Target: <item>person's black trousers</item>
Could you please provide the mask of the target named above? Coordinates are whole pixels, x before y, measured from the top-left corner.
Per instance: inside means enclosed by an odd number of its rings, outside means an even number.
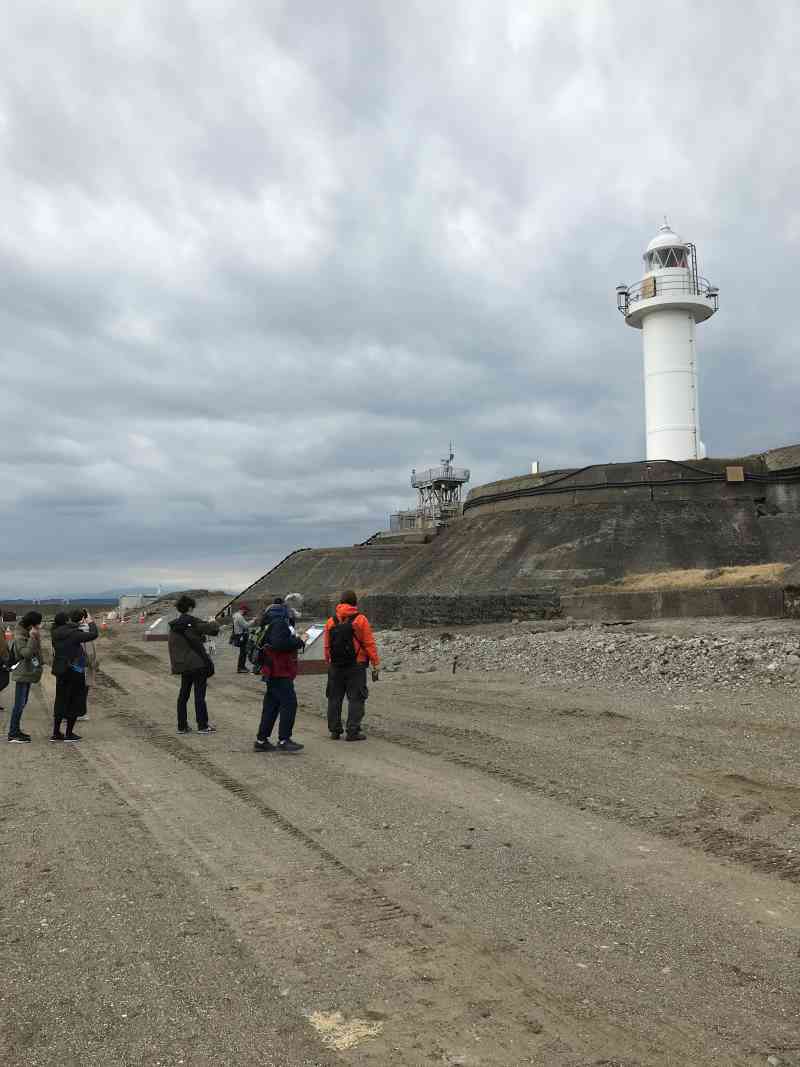
[[[205,729],[208,725],[208,715],[206,701],[206,694],[208,678],[206,668],[181,673],[181,685],[177,702],[177,720],[179,729],[184,729],[188,726],[187,709],[189,695],[194,687],[194,701],[196,721],[198,729]]]
[[[240,636],[242,643],[239,648],[237,670],[240,671],[245,670],[247,665],[246,658],[249,638],[246,632]]]
[[[66,721],[67,732],[72,733],[77,719],[86,713],[86,686],[84,673],[68,668],[64,673],[56,678],[56,691],[54,707],[54,735],[60,731],[62,721]]]
[[[262,714],[257,737],[261,741],[269,740],[276,721],[279,717],[278,741],[291,740],[297,712],[297,699],[293,678],[268,678],[262,708]]]
[[[326,691],[328,702],[328,728],[331,734],[342,734],[342,705],[346,694],[348,702],[348,711],[346,733],[351,736],[358,734],[365,714],[365,702],[368,696],[367,675],[367,665],[356,664],[356,666],[344,668],[331,665],[328,672],[328,681]]]

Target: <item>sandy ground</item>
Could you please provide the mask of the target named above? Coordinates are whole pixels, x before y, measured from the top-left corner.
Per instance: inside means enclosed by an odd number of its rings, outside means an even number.
[[[323,716],[324,678],[301,678],[297,737],[308,747],[296,756],[252,752],[262,689],[258,679],[234,674],[233,650],[221,642],[209,704],[219,732],[212,737],[175,735],[175,680],[167,673],[165,644],[144,644],[133,626],[100,644],[102,683],[80,746],[47,745],[50,680],[33,696],[23,724],[35,738],[31,746],[0,745],[0,1061],[5,1065],[386,1065],[523,1065],[800,1064],[800,773],[796,759],[800,730],[794,694],[775,689],[681,698],[570,687],[542,689],[531,676],[463,673],[387,674],[371,691],[363,745],[329,741]]]

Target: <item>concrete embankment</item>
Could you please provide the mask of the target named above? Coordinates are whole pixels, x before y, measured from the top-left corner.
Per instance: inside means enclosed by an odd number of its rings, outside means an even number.
[[[705,460],[692,465],[669,463],[614,464],[512,479],[472,490],[463,517],[426,543],[372,543],[346,548],[311,549],[295,552],[239,596],[257,609],[289,591],[303,592],[310,614],[329,612],[343,588],[354,587],[384,625],[433,625],[461,622],[468,616],[488,622],[510,617],[544,618],[560,611],[583,617],[685,617],[691,615],[780,615],[789,601],[778,583],[749,582],[737,589],[672,589],[621,591],[601,588],[634,575],[792,563],[800,558],[800,467],[774,469],[776,463],[796,462],[796,448],[737,460]]]

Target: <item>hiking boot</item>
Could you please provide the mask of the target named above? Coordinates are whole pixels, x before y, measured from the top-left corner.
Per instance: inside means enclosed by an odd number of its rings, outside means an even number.
[[[31,743],[31,736],[19,730],[17,733],[8,736],[8,743]]]
[[[192,732],[191,726],[187,725],[185,726],[178,726],[177,731],[180,734],[188,734]]]
[[[341,731],[339,732],[331,732],[329,736],[330,736],[330,739],[334,740],[338,740],[342,737],[342,733]]]
[[[65,743],[68,742],[78,742],[83,738],[79,735],[73,732],[69,732],[65,734],[63,739]]]
[[[367,739],[366,735],[360,732],[353,734],[347,734],[346,739],[347,742],[363,741]]]
[[[300,751],[304,748],[304,744],[297,743],[290,739],[283,741],[279,741],[277,747],[277,751],[284,752],[295,753]]]
[[[202,728],[198,727],[197,732],[200,734],[205,734],[207,735],[216,732],[216,727],[210,723]]]
[[[63,734],[59,732],[60,733],[54,733],[49,739],[50,742],[62,742],[66,739]]]
[[[275,746],[268,740],[263,740],[258,739],[254,742],[253,749],[257,752],[271,752],[275,751]]]

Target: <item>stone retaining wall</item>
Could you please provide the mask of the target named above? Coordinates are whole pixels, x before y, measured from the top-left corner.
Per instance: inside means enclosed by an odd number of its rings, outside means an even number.
[[[669,589],[648,591],[568,594],[561,597],[562,614],[578,619],[606,620],[737,616],[750,617],[780,617],[785,614],[784,589],[776,585],[737,586],[703,589]]]
[[[513,619],[550,619],[560,615],[559,596],[555,593],[517,594],[498,593],[485,595],[442,596],[377,594],[361,597],[360,605],[373,626],[381,628],[416,628],[483,623],[507,622]],[[322,618],[330,615],[335,608],[335,601],[318,598],[308,598],[304,604],[304,616]]]
[[[735,616],[744,617],[800,617],[800,587],[783,587],[776,584],[696,589],[673,589],[627,592],[558,593],[553,591],[524,594],[511,593],[446,595],[402,594],[372,594],[361,598],[360,605],[374,626],[385,629],[448,626],[568,617],[591,620],[617,620]],[[335,609],[337,598],[307,597],[303,608],[304,620],[328,618]]]

